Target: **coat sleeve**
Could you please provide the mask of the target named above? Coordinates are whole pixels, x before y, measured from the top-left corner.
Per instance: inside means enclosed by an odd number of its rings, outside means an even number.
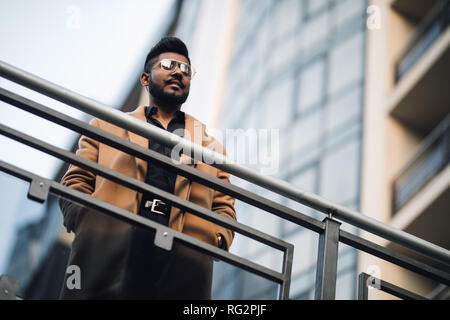
[[[70,165],[68,170],[62,178],[61,183],[63,185],[87,194],[92,194],[95,189],[95,185],[96,175],[89,171],[78,167],[74,165]],[[59,203],[63,216],[63,222],[68,232],[76,231],[76,228],[82,217],[83,212],[82,207],[70,201],[61,198]],[[78,143],[79,148],[76,152],[76,155],[94,162],[98,162],[98,156],[99,144],[97,141],[85,136],[81,136]],[[98,119],[94,119],[90,121],[91,125],[98,127]]]
[[[213,197],[212,206],[211,210],[214,212],[236,221],[237,217],[234,206],[235,202],[234,198],[217,190],[214,190]],[[216,237],[217,245],[219,246],[218,236],[220,235],[224,241],[222,248],[228,251],[234,238],[234,231],[230,230],[216,224]],[[226,157],[227,153],[224,146],[220,143],[213,137],[204,132],[203,140],[203,145],[208,148],[218,153],[222,154]],[[227,183],[230,183],[230,174],[218,168],[217,169],[216,177]]]
[[[212,211],[234,220],[237,220],[236,213],[234,207],[235,199],[232,197],[219,191],[215,190],[214,195],[212,207]],[[223,237],[225,241],[223,249],[229,250],[234,237],[234,231],[225,228],[221,226],[217,226],[218,230],[217,232]],[[228,183],[230,182],[230,175],[226,172],[219,169],[217,171],[217,178],[218,178]]]

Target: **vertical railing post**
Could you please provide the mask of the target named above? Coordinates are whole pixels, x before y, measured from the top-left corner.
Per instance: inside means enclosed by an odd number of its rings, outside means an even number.
[[[283,265],[283,272],[285,276],[284,280],[280,287],[279,295],[279,299],[281,300],[285,300],[289,299],[290,287],[292,272],[292,266],[294,250],[294,246],[293,245],[289,245],[286,250],[284,254]]]
[[[339,231],[340,223],[334,220],[330,217],[324,218],[325,230],[320,234],[319,241],[318,258],[316,275],[315,292],[315,300],[334,300],[335,298],[336,285],[338,252],[339,236]]]
[[[365,273],[361,273],[358,278],[358,300],[368,300],[368,285],[369,275]]]

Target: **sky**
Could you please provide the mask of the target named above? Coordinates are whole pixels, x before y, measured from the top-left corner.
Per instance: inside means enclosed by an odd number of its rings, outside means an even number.
[[[140,74],[145,57],[150,48],[162,35],[172,12],[174,0],[94,0],[0,0],[0,60],[85,96],[115,108],[119,107],[129,93]],[[79,135],[7,104],[0,102],[0,123],[8,126],[65,149],[69,150]],[[18,192],[27,186],[0,172],[0,201],[4,204],[0,216],[0,272],[13,238],[15,225],[25,222],[29,217],[26,213],[15,212],[24,196]],[[0,135],[0,159],[44,177],[53,179],[62,164],[61,161],[13,141]],[[0,87],[82,120],[88,120],[91,116],[18,85],[0,77]]]

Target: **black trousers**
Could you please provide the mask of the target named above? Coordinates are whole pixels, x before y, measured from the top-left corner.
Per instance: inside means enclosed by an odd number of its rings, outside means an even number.
[[[173,246],[171,251],[167,251],[154,245],[155,231],[146,229],[139,227],[135,227],[133,235],[132,245],[128,261],[128,265],[125,277],[123,293],[122,298],[127,299],[211,299],[211,293],[212,277],[213,265],[212,258],[195,250],[174,241]],[[143,213],[141,210],[141,215],[160,223],[168,225],[169,217],[149,212]]]

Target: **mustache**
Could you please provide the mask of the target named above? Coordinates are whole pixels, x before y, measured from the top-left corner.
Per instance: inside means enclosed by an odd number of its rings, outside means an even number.
[[[186,87],[185,86],[182,82],[181,80],[174,78],[170,78],[172,79],[166,80],[163,82],[167,85],[172,83],[176,83],[177,84],[182,88]]]

